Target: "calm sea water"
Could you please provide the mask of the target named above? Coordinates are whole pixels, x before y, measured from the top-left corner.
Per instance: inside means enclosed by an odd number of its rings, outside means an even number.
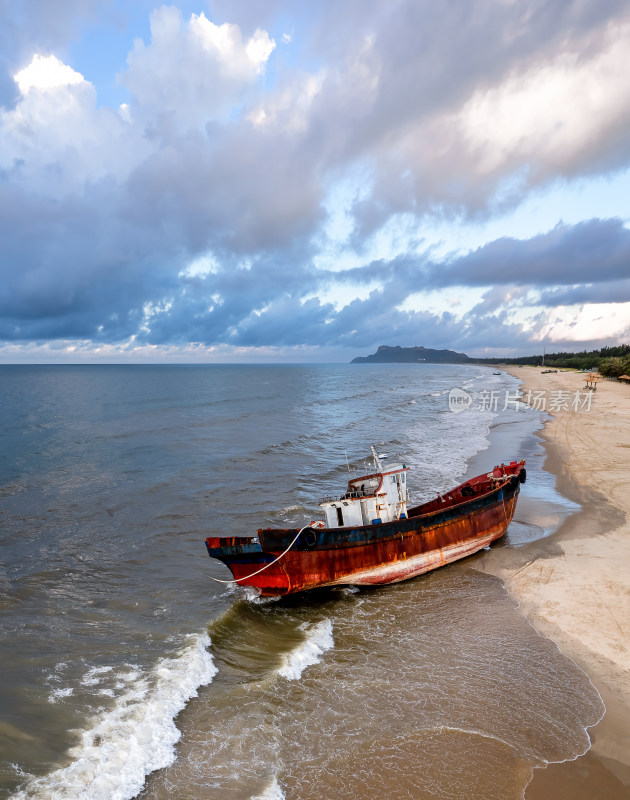
[[[412,466],[409,489],[417,502],[501,461],[527,457],[528,476],[509,535],[498,546],[514,547],[548,534],[572,508],[555,493],[532,432],[541,420],[527,410],[449,412],[448,391],[457,386],[470,392],[515,390],[515,379],[475,366],[419,365],[310,366],[0,366],[0,507],[2,558],[0,585],[3,680],[0,685],[0,779],[4,794],[24,798],[221,798],[227,800],[321,798],[520,798],[535,766],[574,758],[590,747],[586,729],[602,716],[601,700],[586,676],[522,618],[500,580],[475,570],[473,558],[407,583],[372,590],[334,589],[264,603],[245,590],[228,588],[210,579],[231,577],[221,563],[207,559],[203,539],[211,533],[237,534],[264,526],[298,526],[319,516],[318,498],[346,486],[347,464],[360,466],[371,444]]]

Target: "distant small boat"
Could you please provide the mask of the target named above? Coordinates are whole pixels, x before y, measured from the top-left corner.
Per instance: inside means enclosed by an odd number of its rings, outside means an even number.
[[[502,375],[502,372],[500,371],[495,371],[497,372],[493,372],[493,375],[497,376]]]
[[[526,478],[525,460],[495,467],[490,473],[480,475],[425,503],[408,509],[406,474],[410,469],[404,464],[383,465],[373,447],[374,470],[348,481],[346,492],[339,497],[326,497],[319,504],[325,514],[325,520],[314,521],[299,529],[258,529],[253,536],[212,536],[205,539],[209,556],[223,562],[230,569],[236,584],[258,588],[263,596],[281,595],[322,586],[343,585],[382,585],[409,579],[474,553],[504,535],[513,516],[520,487]]]

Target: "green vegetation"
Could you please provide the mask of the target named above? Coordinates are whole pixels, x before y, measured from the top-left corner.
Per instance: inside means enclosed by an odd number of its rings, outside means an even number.
[[[599,372],[606,377],[618,377],[621,375],[630,375],[630,355],[623,357],[612,357],[600,359],[599,367]]]
[[[575,353],[564,352],[554,353],[545,353],[544,358],[544,366],[550,368],[571,368],[580,370],[597,368],[601,374],[607,377],[617,377],[624,374],[630,374],[630,343],[617,346],[600,348],[602,349]],[[543,363],[543,353],[535,355],[515,358],[498,358],[476,359],[477,363],[498,364],[520,364],[537,366]]]

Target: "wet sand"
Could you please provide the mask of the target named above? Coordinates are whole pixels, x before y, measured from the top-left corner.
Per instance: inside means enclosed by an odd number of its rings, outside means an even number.
[[[542,434],[547,452],[545,469],[556,475],[558,491],[581,505],[581,511],[569,518],[555,535],[516,549],[494,550],[481,560],[480,568],[503,578],[511,595],[520,602],[521,611],[540,632],[555,641],[562,650],[587,672],[606,704],[606,715],[590,732],[592,747],[587,755],[575,761],[537,770],[526,794],[527,800],[555,797],[630,798],[630,386],[602,380],[595,392],[587,393],[583,374],[574,372],[542,374],[540,368],[518,367],[506,370],[523,381],[525,397],[551,414]]]

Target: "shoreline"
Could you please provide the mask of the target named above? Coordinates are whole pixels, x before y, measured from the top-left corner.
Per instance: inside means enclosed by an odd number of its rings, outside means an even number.
[[[537,800],[563,789],[589,786],[586,796],[615,798],[630,797],[630,495],[627,489],[630,467],[630,387],[604,380],[588,400],[582,374],[575,372],[541,374],[540,367],[502,368],[523,383],[522,391],[547,400],[545,411],[550,415],[537,435],[545,448],[544,470],[555,477],[556,491],[581,507],[567,518],[553,535],[516,548],[496,549],[484,555],[476,567],[503,579],[510,594],[519,602],[521,612],[539,632],[552,640],[586,672],[601,695],[607,709],[601,721],[589,731],[592,745],[588,753],[576,760],[537,770],[526,792],[526,800]],[[578,391],[580,396],[575,408],[570,405]]]

